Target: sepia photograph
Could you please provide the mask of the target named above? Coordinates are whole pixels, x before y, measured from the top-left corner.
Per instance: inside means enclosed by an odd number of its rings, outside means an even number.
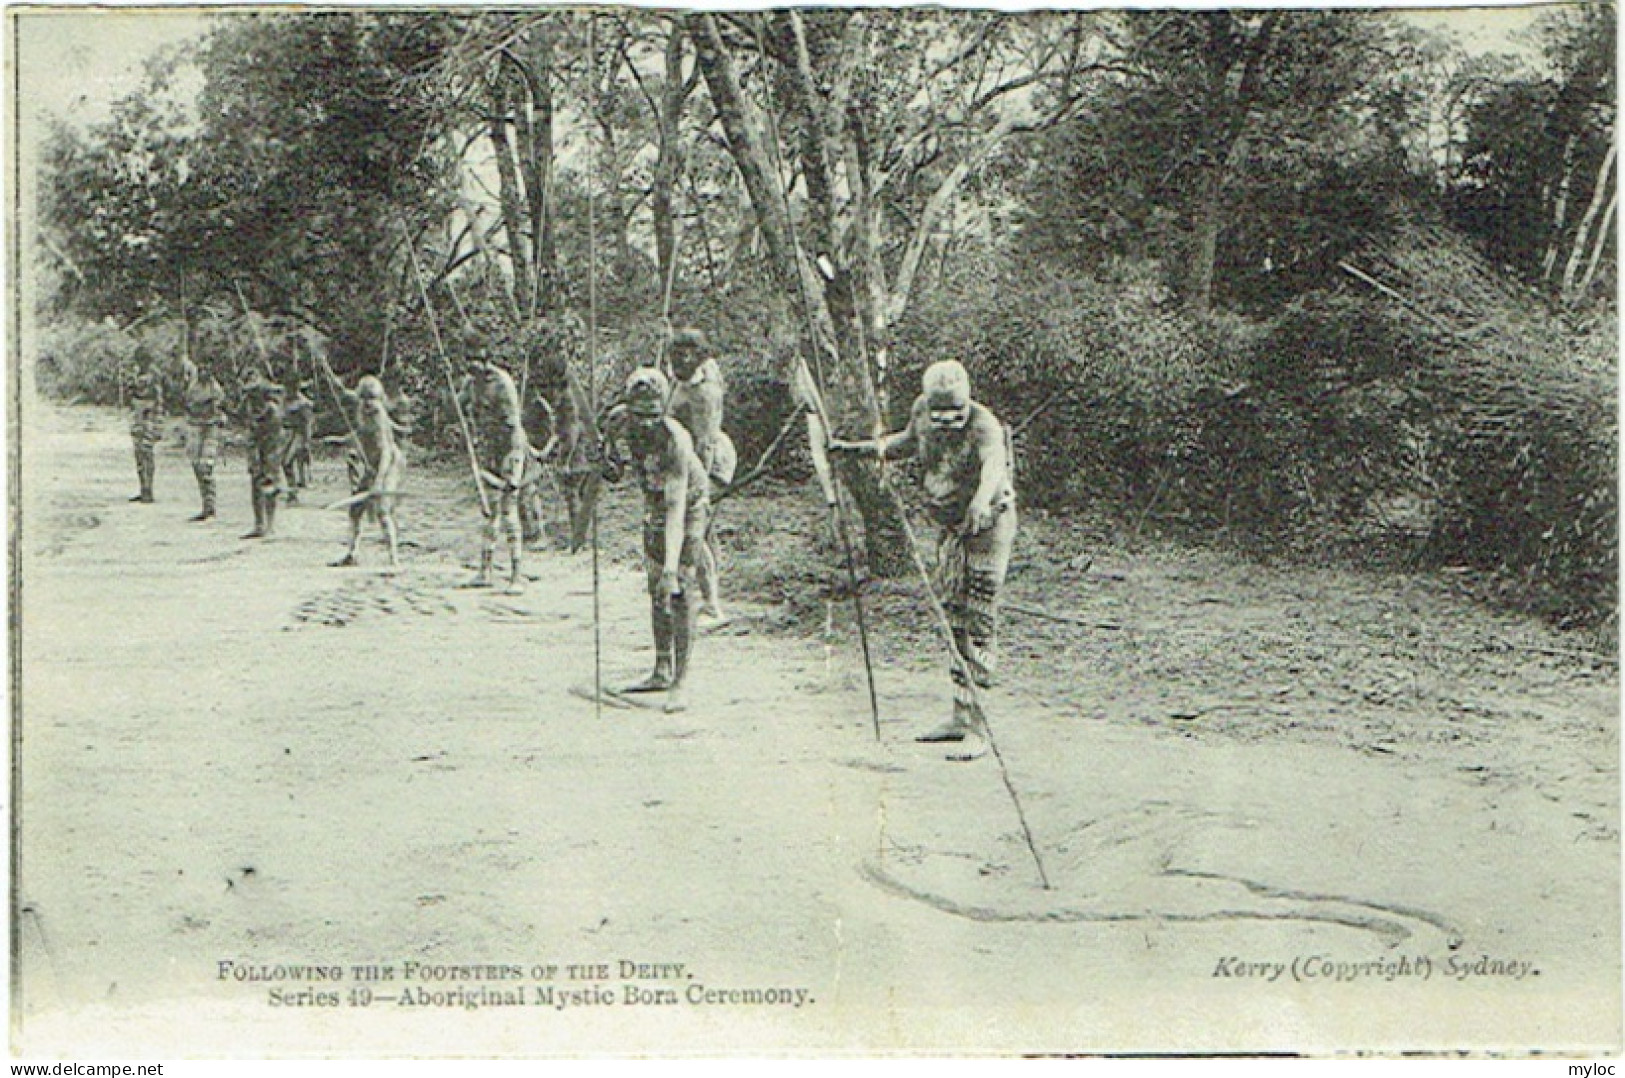
[[[507,6],[6,7],[10,1057],[21,1060],[1208,1057],[1613,1059],[1622,1043],[1618,567],[1617,10],[1594,2],[1426,9]]]

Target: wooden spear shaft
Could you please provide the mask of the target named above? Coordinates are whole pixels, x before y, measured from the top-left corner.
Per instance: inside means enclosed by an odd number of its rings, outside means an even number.
[[[491,510],[481,478],[478,457],[470,427],[459,398],[449,358],[445,349],[430,299],[421,266],[408,232],[407,237],[407,248],[419,292],[424,306],[424,310],[438,354],[441,360],[452,401],[468,454],[472,473],[483,516],[490,517]]]

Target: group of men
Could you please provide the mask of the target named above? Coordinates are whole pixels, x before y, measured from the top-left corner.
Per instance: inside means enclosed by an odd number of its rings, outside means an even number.
[[[294,383],[292,393],[255,370],[240,389],[250,442],[249,465],[255,528],[243,538],[258,538],[274,534],[275,501],[283,496],[291,503],[297,501],[297,492],[308,485],[315,426],[315,409],[305,382]],[[188,454],[198,486],[202,508],[191,521],[203,523],[216,517],[217,491],[214,473],[226,411],[226,392],[216,376],[186,358],[182,363],[182,407],[189,427]],[[131,502],[153,504],[156,467],[155,448],[163,433],[163,381],[151,354],[144,346],[137,348],[125,378],[139,487]]]
[[[596,445],[580,453],[581,430],[567,432],[566,487],[589,456],[598,478],[617,483],[630,468],[643,496],[642,540],[655,658],[652,672],[623,692],[664,692],[666,712],[686,710],[692,651],[700,616],[723,617],[712,527],[713,498],[733,482],[738,456],[723,426],[727,385],[702,332],[685,328],[672,337],[668,368],[641,366],[626,379],[618,402],[591,424]],[[947,721],[916,740],[952,744],[948,759],[973,759],[985,749],[975,691],[992,683],[999,597],[1018,524],[1009,431],[985,405],[973,400],[966,368],[952,360],[930,365],[903,430],[855,442],[833,438],[823,429],[821,409],[808,407],[810,440],[828,503],[835,505],[826,454],[867,455],[880,461],[918,455],[926,506],[940,530],[935,585],[952,631],[953,710]],[[507,540],[509,591],[524,587],[521,507],[537,490],[543,461],[560,441],[559,429],[539,451],[527,436],[521,392],[508,371],[476,351],[456,405],[476,473],[484,522],[477,586],[490,586],[498,533]],[[244,539],[274,534],[277,501],[308,484],[315,408],[300,382],[292,394],[255,371],[241,388],[255,526]],[[393,506],[401,491],[405,463],[383,385],[369,374],[352,390],[335,385],[347,426],[350,534],[347,551],[334,565],[356,565],[362,520],[370,514],[383,530],[392,570],[399,565]],[[194,520],[207,521],[217,512],[213,471],[225,415],[225,394],[215,376],[187,361],[184,409],[191,427],[190,456],[203,504]],[[141,490],[131,501],[153,501],[153,446],[160,430],[161,387],[148,357],[140,355],[130,384],[131,426]]]

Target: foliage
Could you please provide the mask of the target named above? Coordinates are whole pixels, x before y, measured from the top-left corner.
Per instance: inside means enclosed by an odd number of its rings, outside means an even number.
[[[893,424],[905,419],[923,367],[940,358],[959,358],[971,372],[976,395],[1018,431],[1017,449],[1025,496],[1047,503],[1104,497],[1118,504],[1129,502],[1153,475],[1157,463],[1183,439],[1188,417],[1206,397],[1222,392],[1232,374],[1236,348],[1227,325],[1202,325],[1171,306],[1154,264],[1124,262],[1113,265],[1111,277],[1063,276],[1020,270],[1006,264],[970,261],[904,321],[899,331],[892,400]]]
[[[1592,233],[1585,211],[1590,202],[1601,203],[1617,186],[1611,174],[1616,113],[1616,10],[1612,3],[1555,6],[1539,25],[1546,62],[1543,69],[1511,77],[1483,93],[1468,111],[1460,170],[1451,179],[1451,209],[1458,225],[1485,246],[1493,258],[1554,295],[1575,292],[1578,282],[1564,277],[1577,247],[1582,257],[1593,243],[1605,245],[1611,230],[1601,225]],[[1611,271],[1593,279],[1601,294],[1613,294]],[[1610,250],[1609,269],[1617,262],[1617,251]]]
[[[1519,597],[1555,617],[1587,623],[1612,617],[1617,609],[1617,319],[1610,308],[1585,321],[1551,315],[1537,296],[1509,283],[1465,242],[1440,229],[1411,228],[1365,258],[1406,301],[1387,303],[1381,314],[1418,357],[1417,381],[1426,399],[1437,461],[1439,509],[1430,551],[1434,557],[1497,571]]]
[[[1350,230],[1370,229],[1405,173],[1391,149],[1392,114],[1378,111],[1390,79],[1383,59],[1392,33],[1381,16],[1343,12],[1214,12],[1130,12],[1122,15],[1122,73],[1102,89],[1095,103],[1027,149],[1020,243],[1030,254],[1090,273],[1120,257],[1160,263],[1167,283],[1199,311],[1208,310],[1207,281],[1215,303],[1244,306],[1280,296],[1284,279],[1299,283],[1347,243]]]
[[[787,372],[799,353],[818,366],[841,434],[872,425],[867,379],[876,376],[891,426],[901,421],[927,361],[954,355],[971,367],[978,395],[1016,428],[1021,486],[1029,500],[1112,508],[1132,533],[1157,520],[1264,543],[1478,565],[1542,608],[1578,618],[1613,609],[1615,464],[1613,265],[1613,7],[1571,4],[1543,22],[1541,67],[1466,54],[1380,13],[1301,11],[1050,12],[1039,15],[897,10],[700,13],[552,11],[221,15],[197,50],[163,55],[106,124],[49,133],[39,219],[49,285],[39,383],[51,393],[116,401],[118,366],[141,339],[168,361],[191,354],[234,383],[250,366],[307,378],[325,356],[346,380],[377,370],[422,444],[458,449],[446,361],[489,352],[556,403],[568,369],[605,402],[632,366],[655,361],[672,324],[705,328],[732,384],[728,425],[748,466],[788,418]],[[886,501],[861,467],[845,476],[881,546]],[[197,64],[205,88],[194,110],[175,89],[185,64]],[[1566,305],[1561,318],[1510,274]]]

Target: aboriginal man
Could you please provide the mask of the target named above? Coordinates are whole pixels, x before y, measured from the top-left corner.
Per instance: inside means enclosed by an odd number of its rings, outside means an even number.
[[[669,414],[687,429],[693,440],[695,450],[716,492],[732,483],[737,466],[737,455],[733,442],[723,430],[726,386],[718,359],[706,356],[707,342],[703,332],[689,327],[676,333],[671,346],[670,357],[674,379]],[[708,531],[700,552],[698,575],[704,601],[700,614],[725,621],[719,598],[719,574],[713,539]]]
[[[971,742],[950,754],[949,759],[971,759],[986,749],[975,720],[974,691],[967,679],[982,687],[990,686],[995,659],[997,599],[1006,574],[1018,523],[1007,429],[988,408],[972,399],[969,375],[960,363],[950,360],[932,364],[923,375],[923,391],[913,405],[905,429],[867,442],[830,442],[831,451],[872,453],[882,460],[918,453],[922,464],[922,484],[928,511],[941,529],[936,587],[950,622],[954,645],[963,661],[951,667],[954,684],[953,712],[948,722],[916,739],[925,742]]]
[[[398,570],[397,532],[393,514],[393,503],[401,488],[405,459],[395,440],[396,425],[389,413],[383,385],[375,375],[362,377],[354,391],[342,390],[345,403],[354,409],[351,421],[352,437],[346,461],[352,490],[352,499],[349,505],[350,538],[347,553],[332,565],[336,567],[356,566],[362,517],[370,514],[377,520],[388,544],[390,571]]]
[[[496,503],[486,506],[479,571],[473,583],[477,588],[490,586],[498,528],[503,532],[510,555],[508,594],[519,594],[523,589],[523,542],[519,506],[520,499],[537,479],[537,465],[523,423],[518,390],[510,373],[495,364],[479,358],[472,363],[466,398],[479,468],[479,480]]]
[[[127,391],[130,407],[130,429],[138,475],[139,492],[128,500],[148,505],[154,502],[155,446],[162,434],[162,390],[150,353],[143,345],[136,348],[127,382]]]
[[[314,440],[316,415],[314,402],[308,394],[309,382],[305,380],[296,380],[291,383],[293,390],[286,407],[283,418],[286,446],[284,464],[289,486],[288,503],[297,503],[297,492],[308,487]]]
[[[243,387],[244,415],[248,430],[247,460],[251,498],[255,521],[253,529],[241,537],[245,539],[267,538],[274,535],[275,517],[278,500],[283,491],[283,462],[285,450],[283,422],[283,387],[266,379],[262,373],[254,372]]]
[[[647,367],[634,370],[625,384],[621,418],[609,433],[612,446],[617,435],[622,433],[644,497],[643,547],[656,658],[652,675],[624,691],[631,692],[667,691],[664,711],[679,712],[687,707],[686,681],[697,620],[696,570],[707,527],[709,496],[708,478],[687,430],[668,415],[669,379],[657,369]],[[613,447],[608,479],[617,480],[620,472],[618,447]]]
[[[187,359],[182,363],[186,381],[183,402],[190,429],[189,457],[199,488],[202,505],[200,512],[190,519],[194,522],[204,522],[216,517],[216,488],[214,469],[219,446],[219,429],[223,419],[224,391],[216,376]]]

